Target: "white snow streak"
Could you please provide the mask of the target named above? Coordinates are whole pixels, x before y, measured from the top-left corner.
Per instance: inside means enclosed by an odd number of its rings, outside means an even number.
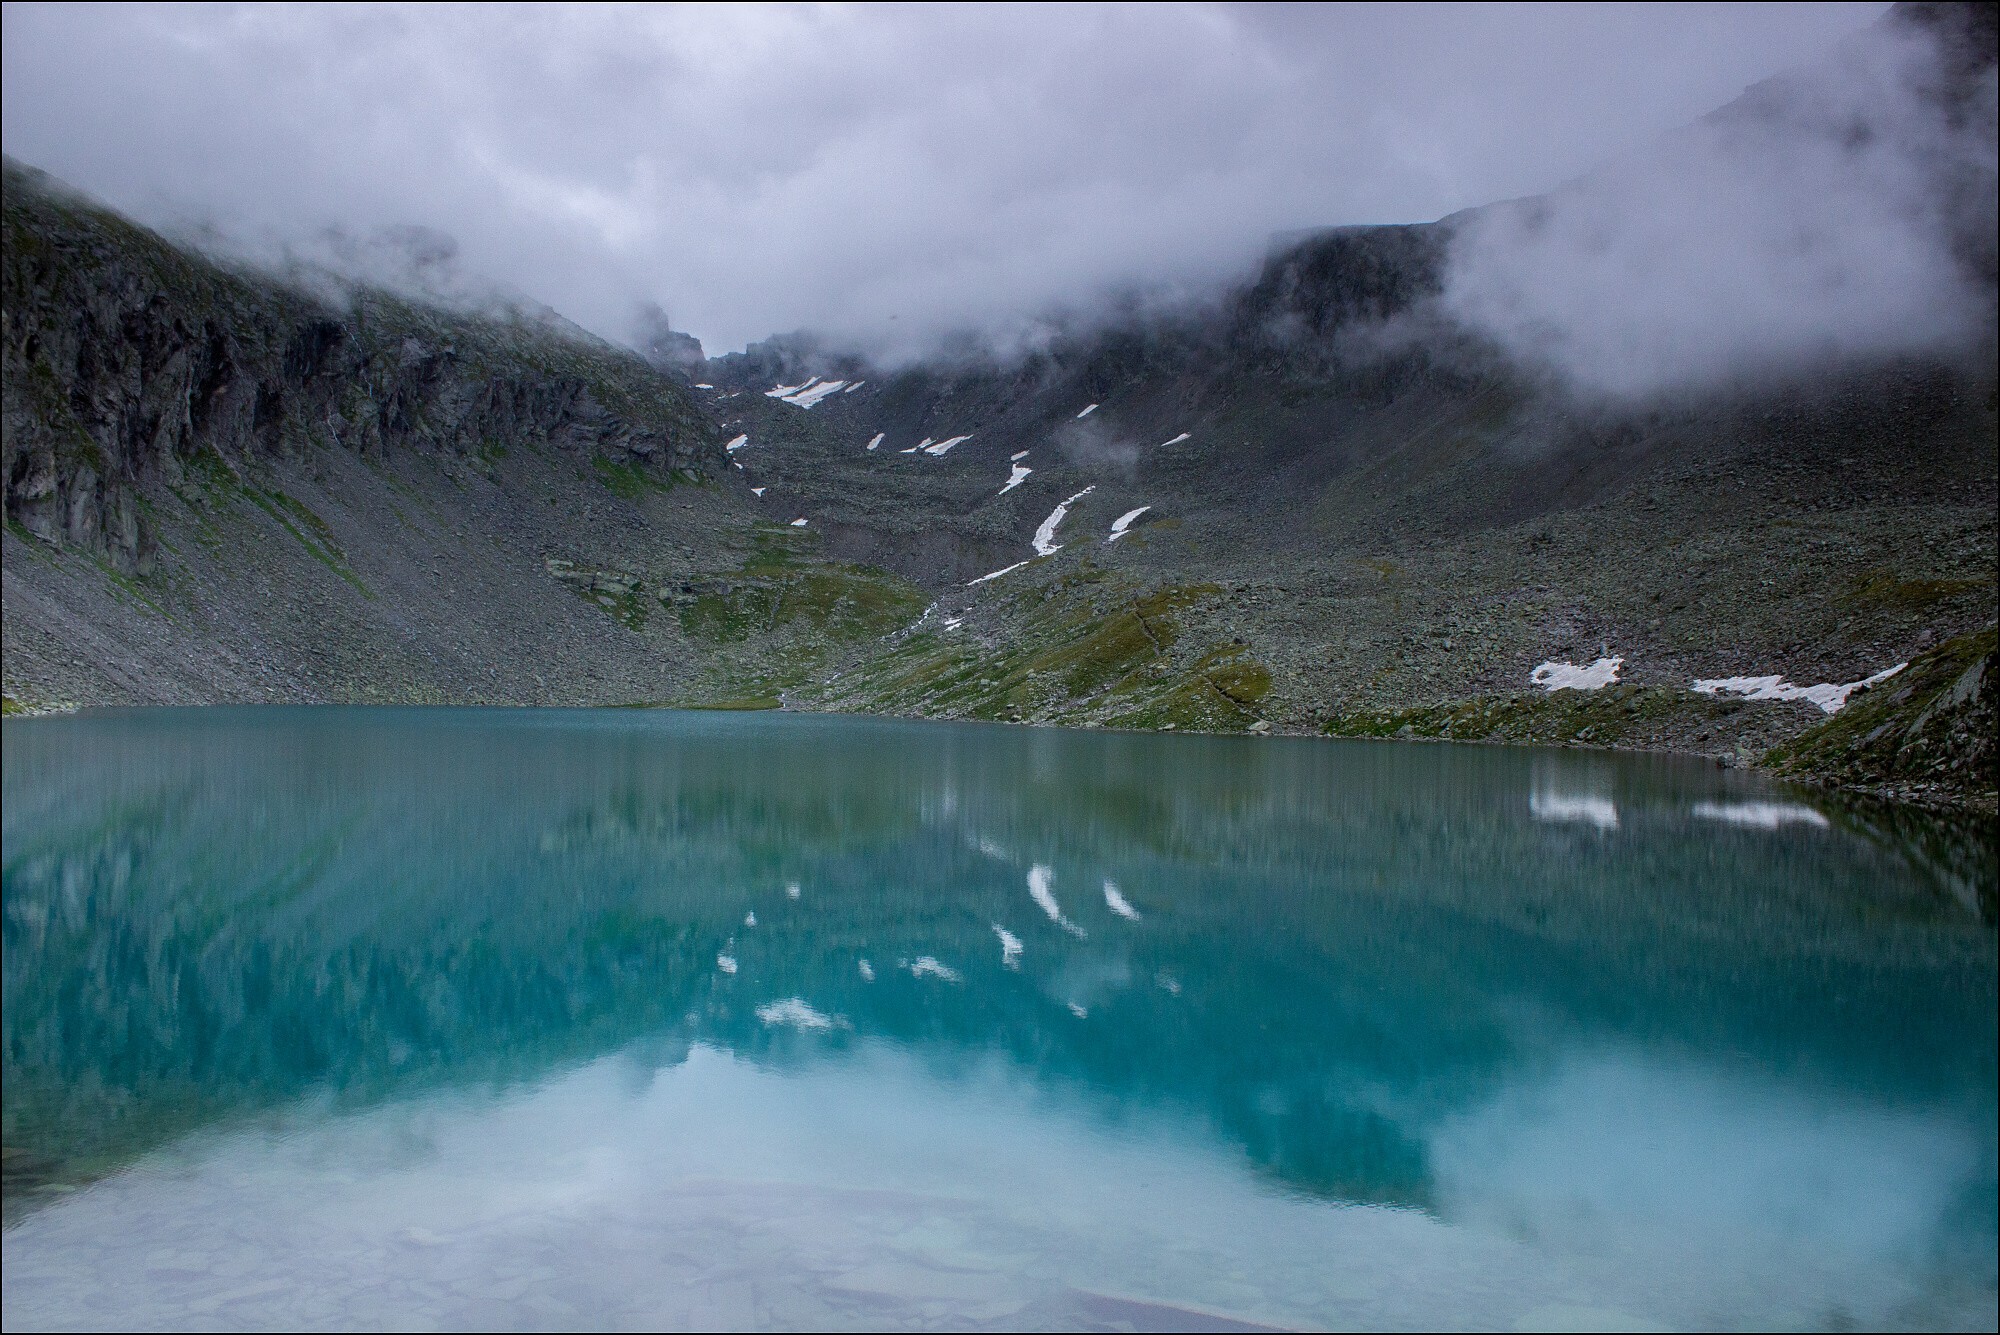
[[[747,434],[740,434],[727,443],[726,450],[732,453],[748,445],[749,441]]]
[[[968,582],[969,587],[992,580],[1021,568],[1031,561],[1023,561],[976,578]]]
[[[1130,525],[1138,517],[1150,509],[1150,505],[1138,507],[1119,517],[1113,524],[1106,542],[1114,542],[1126,535]]]
[[[1011,465],[1010,477],[997,494],[1002,495],[1018,486],[1032,473],[1034,469],[1018,463]]]
[[[790,396],[781,397],[781,401],[809,410],[828,397],[843,390],[847,382],[836,380],[819,383]]]
[[[765,494],[767,487],[760,486],[751,488],[753,494],[761,498]]]
[[[806,381],[796,385],[788,386],[780,385],[764,392],[767,397],[780,398],[785,398],[818,382],[819,376],[813,376]]]
[[[1162,443],[1162,445],[1155,448],[1163,448],[1177,444],[1190,438],[1190,434],[1184,432],[1171,439]]]
[[[1616,681],[1620,667],[1625,660],[1622,656],[1596,659],[1588,668],[1555,661],[1546,661],[1531,672],[1531,681],[1551,692],[1563,689],[1596,690]]]
[[[807,526],[808,522],[806,518],[801,517],[791,521],[791,527],[803,527]]]
[[[862,387],[866,382],[865,380],[858,380],[848,385],[844,391],[846,393],[852,393]]]
[[[722,973],[734,975],[738,970],[738,962],[734,957],[725,953],[717,956],[717,967]]]
[[[858,961],[858,970],[864,981],[872,982],[875,978],[875,972],[870,962],[865,958]]]
[[[993,923],[993,929],[1000,941],[1003,952],[1002,962],[1004,967],[1011,969],[1018,969],[1023,947],[1021,940],[1001,925]]]
[[[1052,541],[1057,529],[1065,517],[1070,506],[1094,490],[1094,484],[1085,488],[1058,505],[1039,527],[1031,543],[1039,555],[1050,555],[1062,546]]]
[[[1829,715],[1838,712],[1853,692],[1874,686],[1896,675],[1909,665],[1905,661],[1858,681],[1842,684],[1822,684],[1806,687],[1790,684],[1779,674],[1757,677],[1740,676],[1717,679],[1696,680],[1690,688],[1697,693],[1712,695],[1724,692],[1752,700],[1809,700]]]
[[[927,448],[925,452],[933,456],[942,456],[958,444],[970,439],[971,435],[967,434],[949,438]]]
[[[877,433],[868,444],[866,448],[870,451],[876,450],[883,442],[887,433]]]
[[[1094,402],[1076,414],[1076,419],[1079,420],[1087,416],[1092,412],[1096,410],[1099,405]]]
[[[946,982],[960,982],[959,972],[929,956],[923,956],[909,965],[909,970],[914,977],[935,976]]]

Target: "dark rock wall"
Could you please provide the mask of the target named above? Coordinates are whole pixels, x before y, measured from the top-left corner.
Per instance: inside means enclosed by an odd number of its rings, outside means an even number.
[[[143,501],[153,486],[175,483],[191,467],[225,467],[323,444],[368,455],[403,450],[495,455],[528,444],[655,471],[708,473],[722,464],[714,432],[683,390],[631,354],[518,313],[483,319],[459,318],[373,291],[323,295],[221,268],[64,191],[37,173],[7,163],[4,206],[4,434],[0,457],[6,519],[47,541],[73,544],[108,557],[125,569],[146,569],[154,554]]]

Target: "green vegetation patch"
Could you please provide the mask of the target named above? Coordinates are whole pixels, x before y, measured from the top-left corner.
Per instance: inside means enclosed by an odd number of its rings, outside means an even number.
[[[1994,586],[1992,579],[1956,578],[1905,579],[1887,571],[1878,571],[1858,582],[1841,600],[1849,606],[1914,611],[1928,609],[1941,602],[1973,594],[1991,595]]]
[[[1214,585],[1169,586],[1148,591],[1119,589],[1102,571],[1084,567],[1047,586],[1026,586],[994,609],[1006,622],[995,643],[958,629],[926,630],[904,637],[888,652],[861,665],[840,682],[840,705],[888,712],[1007,721],[1031,720],[1153,729],[1240,731],[1256,720],[1255,704],[1271,690],[1270,672],[1240,643],[1192,650],[1182,645],[1181,614],[1222,594]]]
[[[637,500],[649,490],[668,491],[673,484],[671,477],[663,479],[634,464],[617,462],[601,454],[593,457],[592,466],[600,482],[621,499]]]
[[[675,602],[681,627],[690,638],[717,643],[739,642],[789,629],[805,629],[838,643],[882,637],[908,624],[923,610],[923,592],[907,582],[876,568],[806,560],[788,543],[764,539],[735,574],[693,583]]]

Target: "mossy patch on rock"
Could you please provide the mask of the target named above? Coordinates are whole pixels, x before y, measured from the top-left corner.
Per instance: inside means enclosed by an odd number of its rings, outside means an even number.
[[[2000,665],[1996,665],[1996,628],[1954,637],[1912,660],[1905,670],[1872,690],[1855,695],[1837,715],[1764,756],[1763,766],[1789,777],[1880,791],[1908,799],[1969,803],[1993,811],[2000,770],[1995,737],[2000,730]]]

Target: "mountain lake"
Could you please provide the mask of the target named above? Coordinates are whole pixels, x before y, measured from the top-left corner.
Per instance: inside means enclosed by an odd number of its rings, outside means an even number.
[[[773,713],[265,707],[104,711],[4,723],[4,1321],[7,1329],[556,1329],[1985,1328],[1996,1323],[1996,963],[1991,835],[1679,758],[1442,744],[1146,735]]]

